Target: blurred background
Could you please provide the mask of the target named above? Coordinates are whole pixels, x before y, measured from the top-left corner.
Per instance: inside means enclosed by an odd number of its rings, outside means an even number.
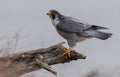
[[[58,35],[53,26],[49,18],[46,14],[50,9],[55,9],[57,10],[64,15],[74,17],[84,21],[88,23],[100,26],[102,26],[110,28],[111,29],[106,31],[109,32],[113,33],[113,37],[105,41],[103,41],[94,38],[78,44],[74,49],[77,51],[87,55],[87,59],[85,60],[72,61],[72,62],[64,64],[60,64],[52,66],[58,73],[58,77],[120,77],[120,32],[119,34],[120,30],[119,31],[120,25],[120,0],[0,0],[0,51],[2,51],[6,52],[10,54],[13,53],[17,53],[23,51],[35,49],[40,48],[45,48],[60,42],[65,41],[62,37]],[[35,72],[27,75],[25,75],[29,77],[33,75],[35,76],[33,77],[53,77],[55,76],[45,70],[39,70]],[[64,45],[67,46],[67,44]]]

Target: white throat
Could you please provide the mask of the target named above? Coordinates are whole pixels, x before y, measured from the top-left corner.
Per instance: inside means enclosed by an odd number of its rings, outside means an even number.
[[[51,18],[52,23],[56,28],[56,26],[60,21],[58,17],[56,16],[54,20]]]

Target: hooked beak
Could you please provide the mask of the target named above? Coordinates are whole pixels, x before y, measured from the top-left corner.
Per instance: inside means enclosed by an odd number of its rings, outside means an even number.
[[[47,14],[47,15],[51,15],[52,13],[50,10]]]

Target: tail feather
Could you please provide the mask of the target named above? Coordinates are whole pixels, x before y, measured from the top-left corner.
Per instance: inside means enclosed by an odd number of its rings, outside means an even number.
[[[84,32],[87,36],[92,37],[99,38],[97,39],[105,40],[111,37],[113,35],[111,33],[103,32],[95,30],[88,30]]]

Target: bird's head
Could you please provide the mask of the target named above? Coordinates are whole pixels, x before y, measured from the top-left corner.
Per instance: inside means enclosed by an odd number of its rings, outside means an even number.
[[[47,14],[48,16],[49,14],[49,17],[53,20],[57,18],[59,19],[61,16],[61,15],[58,11],[54,10],[49,10]]]

